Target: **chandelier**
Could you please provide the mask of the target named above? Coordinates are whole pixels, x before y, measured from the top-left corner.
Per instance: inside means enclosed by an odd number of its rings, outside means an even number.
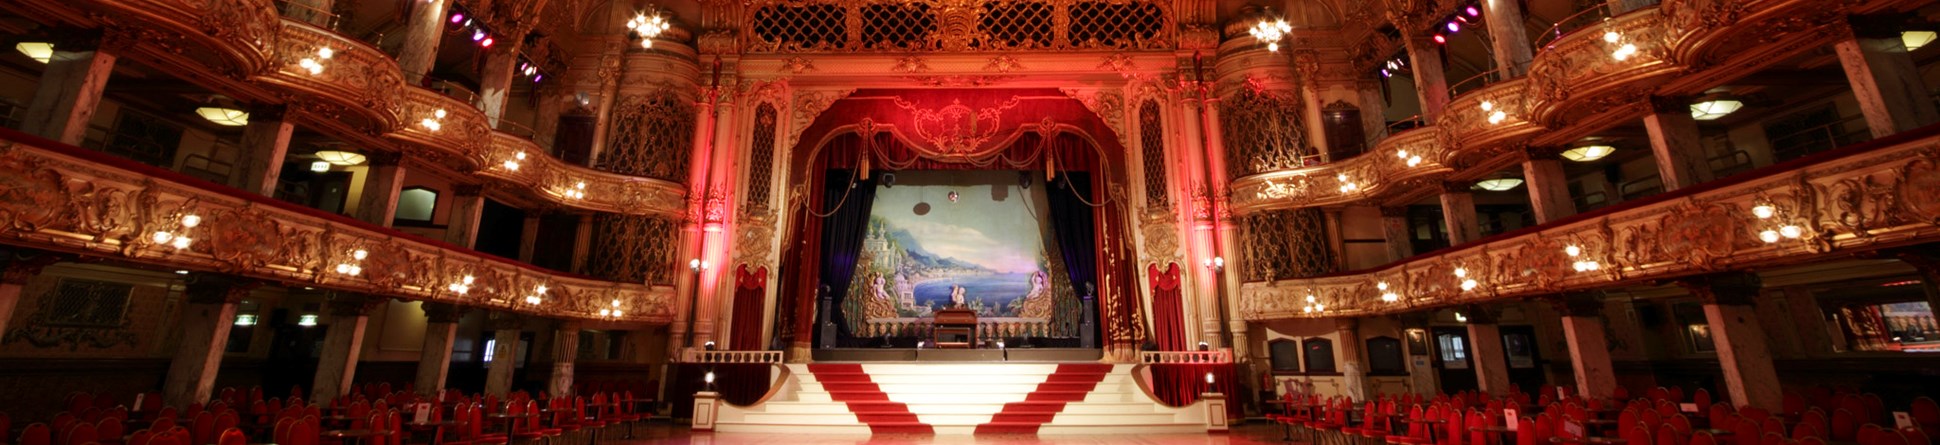
[[[1284,19],[1261,19],[1249,32],[1257,41],[1266,42],[1269,52],[1278,52],[1279,43],[1287,33],[1291,32],[1291,26]]]
[[[625,26],[632,33],[640,37],[642,48],[651,49],[655,38],[663,32],[669,29],[671,24],[655,10],[650,13],[641,13],[626,22]]]

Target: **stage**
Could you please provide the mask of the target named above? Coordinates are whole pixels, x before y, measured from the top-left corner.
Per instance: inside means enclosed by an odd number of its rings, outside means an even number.
[[[908,362],[913,363],[936,362],[1001,362],[1024,363],[1093,363],[1102,360],[1102,350],[1079,348],[1019,348],[997,349],[910,349],[888,348],[837,348],[813,350],[812,356],[815,362]]]

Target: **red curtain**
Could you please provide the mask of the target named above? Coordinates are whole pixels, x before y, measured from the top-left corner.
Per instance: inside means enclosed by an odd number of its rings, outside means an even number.
[[[1167,269],[1161,271],[1156,263],[1148,266],[1152,296],[1152,302],[1154,339],[1162,351],[1186,351],[1186,336],[1183,328],[1184,324],[1181,270],[1177,263],[1170,263]]]
[[[768,272],[765,267],[760,267],[751,273],[745,264],[737,267],[733,309],[733,322],[730,341],[730,349],[740,351],[763,350],[761,330],[765,314],[765,288]]]
[[[1217,392],[1225,395],[1230,417],[1238,416],[1241,404],[1236,386],[1236,369],[1232,363],[1215,364],[1207,363],[1187,363],[1183,364],[1149,364],[1148,368],[1151,374],[1151,384],[1154,395],[1162,402],[1171,406],[1184,406],[1198,401],[1202,392]],[[1205,376],[1210,373],[1214,376],[1214,382],[1208,386]]]

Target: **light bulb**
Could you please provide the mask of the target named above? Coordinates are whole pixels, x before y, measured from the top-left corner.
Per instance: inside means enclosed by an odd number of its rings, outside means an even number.
[[[1472,290],[1478,286],[1478,282],[1472,279],[1468,279],[1461,282],[1460,286],[1463,291],[1467,291]]]
[[[351,265],[349,268],[349,275],[353,276],[357,276],[361,274],[361,267],[357,265]]]
[[[368,251],[362,249],[358,249],[352,253],[353,258],[357,260],[363,260],[368,257]]]
[[[1573,257],[1579,256],[1581,253],[1581,247],[1574,245],[1570,245],[1566,247],[1565,251],[1568,256]]]
[[[1494,104],[1490,101],[1484,101],[1480,103],[1480,108],[1484,111],[1492,111],[1494,108]]]
[[[328,47],[321,47],[318,51],[318,56],[322,59],[328,59],[332,58],[334,54],[334,50]]]
[[[1799,226],[1793,225],[1786,225],[1779,229],[1780,234],[1786,238],[1796,239],[1802,236],[1802,230]]]
[[[181,221],[182,226],[189,228],[193,228],[199,225],[202,220],[198,215],[190,214],[184,216]]]
[[[1467,276],[1468,272],[1465,268],[1461,268],[1457,267],[1453,272],[1456,277],[1462,278]]]
[[[189,247],[192,243],[192,239],[185,237],[176,237],[173,241],[171,245],[176,249],[185,249]]]
[[[1377,289],[1380,290],[1387,290],[1389,287],[1388,283],[1384,282],[1381,282],[1377,283]]]
[[[151,238],[156,244],[165,244],[171,241],[175,237],[172,233],[165,231],[156,231]]]
[[[1621,35],[1614,31],[1607,31],[1603,36],[1603,40],[1609,43],[1617,43],[1621,39]]]
[[[462,283],[466,285],[470,285],[475,282],[475,278],[471,275],[467,275],[462,278]]]
[[[1775,215],[1775,209],[1773,206],[1766,204],[1763,204],[1752,207],[1752,211],[1757,218],[1766,219]]]
[[[547,293],[548,287],[544,285],[539,285],[536,289],[536,293],[542,295]]]
[[[536,296],[526,296],[525,301],[529,304],[538,305],[541,301],[540,297]]]
[[[503,163],[503,167],[507,170],[512,171],[516,171],[520,168],[520,164],[516,161],[508,160]]]
[[[1760,240],[1768,244],[1777,242],[1780,238],[1780,234],[1776,230],[1768,229],[1759,233]]]

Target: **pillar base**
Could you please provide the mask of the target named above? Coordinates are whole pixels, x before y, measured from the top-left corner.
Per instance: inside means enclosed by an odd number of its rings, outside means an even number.
[[[715,418],[719,405],[719,393],[712,391],[704,391],[694,394],[694,406],[691,424],[691,431],[714,431]]]
[[[1199,395],[1206,412],[1206,425],[1208,433],[1224,433],[1230,429],[1230,420],[1227,416],[1227,402],[1223,393],[1213,392],[1206,392]]]

